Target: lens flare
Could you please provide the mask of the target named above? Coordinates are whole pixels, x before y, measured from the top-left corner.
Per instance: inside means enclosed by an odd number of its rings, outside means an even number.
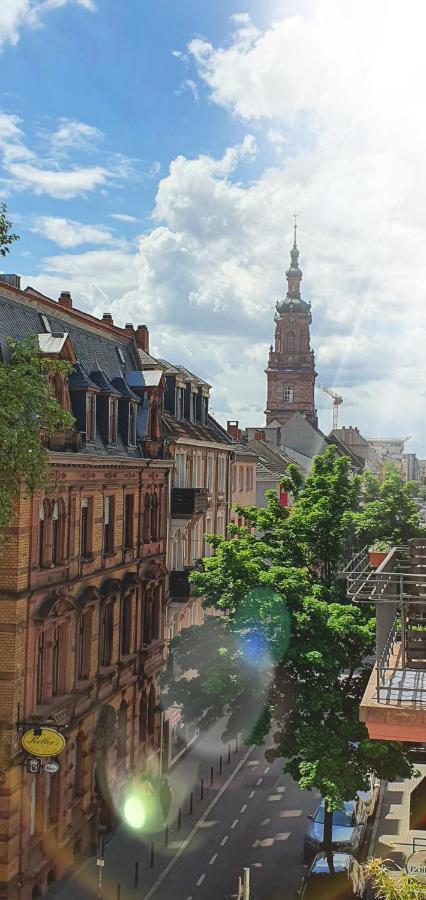
[[[124,818],[129,827],[136,830],[142,828],[145,822],[145,812],[143,804],[140,798],[135,795],[131,795],[126,799],[123,810]]]

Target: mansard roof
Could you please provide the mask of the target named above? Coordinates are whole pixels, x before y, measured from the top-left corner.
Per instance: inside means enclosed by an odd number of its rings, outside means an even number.
[[[225,445],[231,445],[232,441],[226,432],[212,416],[208,416],[206,425],[196,422],[191,422],[187,420],[182,420],[175,417],[168,411],[164,409],[162,416],[168,431],[170,435],[184,440],[185,438],[191,441],[195,441],[222,443]]]

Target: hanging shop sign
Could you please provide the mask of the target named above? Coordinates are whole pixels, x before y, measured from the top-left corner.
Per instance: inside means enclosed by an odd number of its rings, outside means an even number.
[[[46,762],[44,765],[44,771],[49,774],[53,774],[57,773],[60,769],[60,763],[55,760],[51,760],[53,761]]]
[[[21,743],[24,750],[31,755],[38,757],[48,757],[60,755],[65,746],[65,737],[53,728],[45,727],[38,729],[31,729],[25,732],[22,736]]]
[[[39,774],[41,770],[41,760],[34,758],[32,759],[28,759],[26,766],[28,774]]]
[[[426,850],[418,850],[411,854],[406,861],[406,869],[408,874],[420,882],[424,884],[426,883]]]

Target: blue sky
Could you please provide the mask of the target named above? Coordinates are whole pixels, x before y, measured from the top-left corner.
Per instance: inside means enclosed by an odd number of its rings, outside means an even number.
[[[72,289],[76,305],[99,314],[111,310],[117,323],[147,321],[154,352],[185,364],[212,382],[214,411],[221,419],[238,418],[244,425],[262,421],[266,389],[264,370],[273,332],[274,303],[284,293],[293,211],[298,212],[304,297],[313,303],[312,339],[320,382],[336,388],[345,399],[340,411],[342,424],[358,425],[367,436],[414,434],[408,449],[426,447],[424,342],[426,337],[424,239],[426,223],[423,200],[426,129],[419,115],[426,68],[421,40],[426,14],[421,0],[413,0],[409,23],[395,0],[358,0],[290,0],[156,0],[3,0],[0,9],[0,176],[2,193],[21,238],[7,262],[7,269],[55,298],[61,289]],[[328,431],[332,419],[328,398],[316,392],[321,426]],[[409,248],[410,266],[406,265],[400,248]]]

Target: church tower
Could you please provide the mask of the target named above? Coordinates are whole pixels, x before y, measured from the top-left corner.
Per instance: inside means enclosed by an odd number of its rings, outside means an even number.
[[[314,354],[310,347],[310,339],[311,309],[310,304],[301,299],[300,284],[303,276],[298,264],[299,254],[296,238],[297,224],[294,228],[294,242],[291,252],[291,263],[286,275],[288,286],[286,299],[277,301],[275,319],[275,349],[271,344],[267,370],[267,394],[266,425],[275,420],[284,425],[296,411],[304,415],[316,426],[317,420],[314,398],[314,388],[316,376]]]

